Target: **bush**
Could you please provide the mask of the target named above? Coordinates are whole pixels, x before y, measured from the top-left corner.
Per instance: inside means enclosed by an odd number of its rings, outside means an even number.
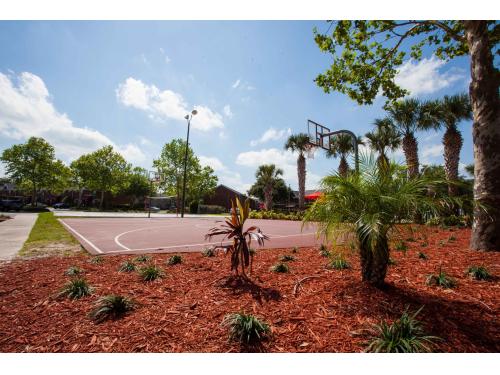
[[[446,289],[453,288],[456,286],[456,281],[452,278],[448,277],[445,272],[444,272],[440,269],[439,273],[436,275],[432,274],[427,277],[426,284],[432,286],[432,285],[439,286]]]
[[[273,265],[270,270],[273,272],[278,273],[288,273],[289,271],[289,266],[285,263],[278,263],[274,265]]]
[[[131,272],[135,271],[137,267],[136,266],[132,261],[126,261],[122,263],[119,268],[119,272]]]
[[[467,270],[468,275],[477,280],[487,280],[491,279],[491,275],[488,271],[484,266],[472,266]]]
[[[78,299],[87,296],[91,295],[93,291],[93,288],[89,286],[86,280],[82,278],[75,278],[66,284],[61,290],[58,296],[62,296],[67,297],[71,299]]]
[[[248,315],[240,313],[236,313],[232,314],[226,315],[221,324],[229,328],[229,339],[238,341],[242,344],[259,344],[263,339],[267,338],[270,332],[270,328],[268,324],[260,320],[256,317],[250,314]]]
[[[349,264],[341,254],[338,254],[327,266],[327,268],[332,269],[341,270],[350,268],[350,266]]]
[[[405,254],[408,249],[408,247],[406,243],[407,242],[402,241],[397,241],[395,245],[395,250],[400,251],[404,252]]]
[[[433,217],[426,221],[426,225],[429,226],[436,226],[440,225],[441,221],[439,217]]]
[[[414,353],[431,352],[435,342],[440,338],[433,336],[429,336],[425,334],[422,324],[416,317],[420,312],[422,308],[410,315],[407,308],[399,319],[389,325],[384,321],[373,326],[374,334],[369,342],[365,352],[406,353]]]
[[[227,209],[226,208],[222,206],[212,205],[207,205],[199,204],[198,207],[198,213],[201,214],[216,214],[227,213]]]
[[[70,276],[77,276],[81,275],[84,271],[84,270],[76,266],[71,266],[65,271],[65,275]]]
[[[159,278],[163,278],[165,274],[164,274],[163,270],[158,267],[154,265],[150,265],[144,267],[139,270],[139,274],[143,281],[150,282],[155,280]]]
[[[282,262],[294,261],[295,259],[296,258],[290,255],[286,254],[286,255],[281,256],[279,260]]]
[[[135,303],[130,299],[126,297],[118,295],[108,295],[99,299],[95,308],[89,314],[92,320],[98,323],[110,318],[116,319],[124,315],[135,308]]]
[[[95,256],[93,257],[88,261],[92,264],[101,264],[105,261],[104,260],[102,256]]]
[[[182,256],[178,255],[172,255],[168,260],[167,264],[171,266],[182,263]]]
[[[202,250],[202,255],[205,257],[215,257],[216,255],[216,253],[214,249],[210,247],[209,247]]]
[[[144,255],[140,255],[134,258],[134,261],[139,262],[147,262],[151,260],[152,258],[150,256],[143,254]]]
[[[301,211],[285,213],[281,212],[275,212],[271,210],[266,211],[251,211],[248,218],[255,219],[259,219],[282,220],[290,220],[301,221],[305,214]]]
[[[426,254],[422,252],[419,252],[418,257],[420,259],[427,260],[428,258]]]
[[[189,205],[189,211],[191,214],[195,214],[198,213],[199,202],[197,201],[192,201]]]
[[[322,257],[329,257],[331,255],[326,245],[322,244],[321,244],[319,248],[319,252]]]

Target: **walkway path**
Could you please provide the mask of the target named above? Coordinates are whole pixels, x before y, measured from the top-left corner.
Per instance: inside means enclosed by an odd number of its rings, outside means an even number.
[[[8,260],[13,258],[22,247],[28,236],[37,218],[38,214],[34,213],[6,213],[4,214],[14,218],[0,223],[0,260]]]

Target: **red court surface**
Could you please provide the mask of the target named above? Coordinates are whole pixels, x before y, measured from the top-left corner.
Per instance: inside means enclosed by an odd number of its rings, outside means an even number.
[[[93,254],[124,254],[170,252],[189,252],[200,251],[205,247],[221,243],[222,237],[214,237],[211,241],[205,240],[205,235],[209,229],[221,223],[224,218],[154,218],[150,219],[142,218],[63,218],[59,220],[82,245],[86,250]],[[316,236],[316,228],[313,224],[302,228],[302,223],[295,221],[265,220],[247,220],[245,227],[255,225],[261,228],[262,232],[270,237],[263,248],[275,248],[313,246],[320,243]],[[252,240],[252,247],[259,248],[258,244]],[[222,244],[228,244],[232,241],[226,241]]]

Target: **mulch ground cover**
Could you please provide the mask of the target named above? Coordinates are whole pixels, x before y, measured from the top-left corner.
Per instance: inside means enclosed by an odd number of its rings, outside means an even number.
[[[289,249],[258,250],[253,267],[252,283],[229,277],[229,258],[221,254],[209,259],[198,253],[182,254],[183,263],[172,266],[166,264],[171,254],[152,255],[152,261],[166,272],[165,278],[148,283],[141,281],[137,273],[118,273],[118,265],[134,256],[106,256],[100,264],[89,263],[90,256],[50,257],[14,261],[0,265],[0,352],[236,352],[248,349],[228,340],[228,330],[220,324],[227,313],[242,312],[255,314],[272,326],[272,336],[259,350],[270,352],[362,352],[367,338],[364,330],[372,324],[397,319],[408,305],[412,311],[424,306],[419,316],[429,334],[442,337],[434,351],[447,352],[498,352],[500,348],[499,310],[500,306],[500,253],[469,251],[470,229],[453,229],[419,228],[406,251],[391,250],[391,257],[397,263],[389,267],[386,288],[377,289],[361,283],[358,256],[346,247],[344,251],[351,268],[343,271],[326,269],[328,259],[321,256],[316,248],[303,248],[294,253]],[[108,294],[122,294],[133,298],[138,304],[138,308],[118,320],[110,320],[95,324],[88,316],[98,298]],[[84,269],[84,276],[95,290],[93,295],[75,301],[54,297],[69,278],[64,273],[71,265]],[[425,285],[427,275],[438,273],[440,268],[457,281],[457,288],[449,289]],[[484,265],[495,277],[489,281],[475,281],[465,274],[470,265]],[[269,269],[285,253],[295,257],[295,261],[289,261],[290,273],[274,274]],[[425,253],[427,260],[418,258],[419,251]]]

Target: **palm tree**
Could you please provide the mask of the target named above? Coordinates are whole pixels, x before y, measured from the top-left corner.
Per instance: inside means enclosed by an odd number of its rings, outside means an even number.
[[[387,156],[387,151],[395,151],[400,146],[401,140],[399,133],[395,129],[391,119],[387,117],[383,119],[376,119],[374,122],[375,129],[371,132],[366,133],[367,141],[372,150],[379,154],[377,161],[378,165],[381,167],[388,164],[389,160]]]
[[[444,155],[446,179],[451,182],[457,181],[459,174],[458,170],[459,164],[460,153],[463,143],[463,139],[460,132],[457,127],[458,123],[463,120],[472,120],[472,110],[468,95],[464,93],[451,96],[446,96],[441,100],[436,101],[437,111],[437,118],[440,125],[446,128],[442,141],[444,146]],[[448,185],[448,191],[451,196],[457,195],[457,185],[452,183]]]
[[[387,111],[396,128],[402,136],[402,145],[410,177],[415,177],[419,175],[418,143],[415,134],[418,130],[426,130],[437,127],[437,123],[434,116],[430,113],[433,106],[428,103],[421,103],[418,99],[410,98],[395,103],[387,108]]]
[[[382,165],[372,155],[360,157],[360,168],[358,173],[350,173],[345,177],[338,175],[327,176],[322,180],[323,196],[316,201],[306,213],[305,222],[317,222],[320,233],[325,234],[328,238],[335,237],[345,240],[345,234],[350,233],[354,234],[359,244],[362,280],[377,287],[383,286],[389,260],[389,238],[400,230],[394,227],[403,221],[410,220],[414,215],[419,214],[426,218],[436,216],[439,205],[433,198],[427,195],[428,188],[438,182],[427,178],[418,176],[414,178],[409,177],[404,167],[392,162]]]
[[[333,142],[330,145],[330,149],[327,150],[326,154],[327,158],[332,158],[340,157],[338,172],[340,175],[345,177],[349,171],[349,166],[347,160],[347,156],[354,151],[352,139],[351,135],[345,134],[339,134],[332,139]],[[363,143],[360,137],[357,140],[358,145]]]
[[[309,137],[306,133],[301,133],[290,136],[284,146],[286,150],[290,150],[294,152],[298,152],[297,165],[298,184],[299,192],[299,208],[304,209],[305,182],[306,182],[306,159],[304,153],[310,148]]]
[[[283,170],[277,167],[273,164],[269,164],[265,165],[260,165],[256,173],[256,177],[258,181],[264,188],[264,204],[266,210],[271,210],[273,202],[272,203],[273,191],[278,180],[283,174]]]

